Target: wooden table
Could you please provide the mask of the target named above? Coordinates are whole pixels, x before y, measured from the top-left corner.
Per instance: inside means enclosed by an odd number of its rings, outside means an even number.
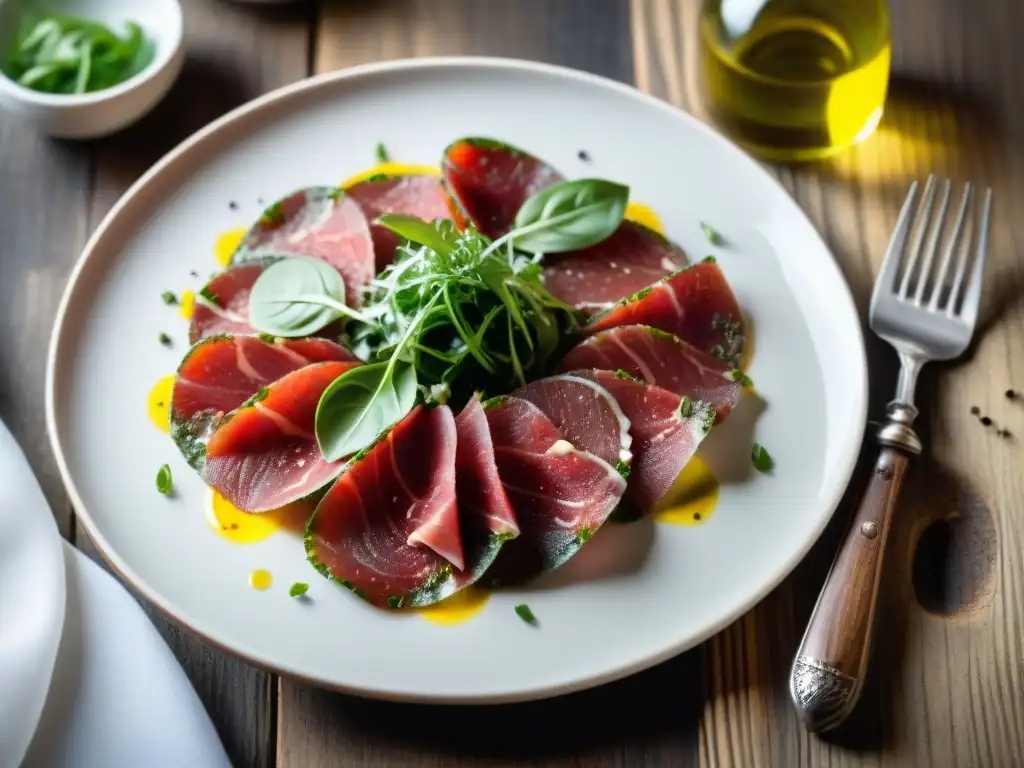
[[[893,0],[894,58],[890,101],[880,130],[867,143],[826,164],[771,170],[807,211],[837,256],[862,310],[908,182],[932,171],[993,186],[996,203],[982,337],[962,365],[930,368],[922,379],[922,433],[929,450],[912,471],[889,559],[881,611],[883,626],[864,700],[849,726],[826,742],[804,732],[792,712],[785,689],[789,665],[864,473],[814,551],[778,589],[747,615],[699,648],[623,682],[557,700],[506,707],[445,709],[371,702],[321,691],[261,672],[202,644],[158,615],[153,617],[190,676],[237,766],[479,766],[536,764],[575,766],[1024,766],[1024,403],[1003,397],[1009,387],[1024,389],[1024,244],[1024,42],[1024,5],[1016,0]],[[205,123],[257,95],[311,74],[380,59],[462,53],[507,55],[573,66],[632,83],[703,118],[695,56],[696,0],[327,0],[259,10],[216,0],[186,0],[188,63],[172,95],[154,114],[121,135],[93,144],[56,144],[0,116],[0,415],[25,447],[67,538],[92,550],[75,522],[46,441],[43,411],[44,354],[58,299],[86,237],[129,184],[169,149]],[[873,417],[877,418],[892,391],[896,360],[887,347],[869,336]],[[975,405],[1015,436],[1001,440],[968,412]]]

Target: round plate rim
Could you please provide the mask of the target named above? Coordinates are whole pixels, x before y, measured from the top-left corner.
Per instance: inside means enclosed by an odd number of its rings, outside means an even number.
[[[793,207],[794,213],[804,219],[821,249],[831,257],[824,269],[831,270],[841,286],[842,313],[853,320],[855,349],[860,374],[851,411],[858,423],[866,423],[868,399],[868,374],[864,337],[853,294],[831,251],[805,213],[778,180],[766,171],[754,158],[710,126],[673,105],[629,85],[602,76],[563,66],[512,58],[480,56],[440,56],[367,63],[316,75],[270,91],[236,108],[195,132],[167,153],[128,188],[90,236],[72,270],[57,311],[48,347],[45,389],[45,418],[50,445],[77,521],[81,522],[106,563],[128,584],[169,619],[212,646],[261,669],[315,686],[369,698],[403,702],[441,704],[500,704],[549,698],[595,687],[639,673],[696,646],[730,625],[763,599],[789,575],[820,537],[849,485],[864,440],[852,442],[840,460],[842,481],[832,488],[824,506],[832,511],[821,516],[802,544],[769,579],[719,619],[699,632],[633,663],[625,664],[565,683],[515,692],[437,696],[343,684],[307,676],[272,658],[256,658],[238,653],[229,642],[210,630],[200,630],[188,622],[186,609],[167,600],[144,580],[115,552],[93,521],[82,500],[68,466],[58,432],[56,370],[70,302],[82,274],[104,236],[121,213],[160,173],[213,134],[240,122],[293,95],[376,74],[426,69],[484,69],[517,70],[599,87],[666,112],[742,156],[751,172],[765,178]]]

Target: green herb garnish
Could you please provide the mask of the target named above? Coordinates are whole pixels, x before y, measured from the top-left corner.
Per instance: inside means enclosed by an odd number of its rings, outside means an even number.
[[[537,626],[538,622],[529,606],[525,604],[517,604],[514,609],[516,614],[525,622],[533,626]]]
[[[684,418],[690,418],[693,413],[693,409],[692,402],[689,396],[684,395],[681,400],[680,409],[679,408],[680,415]]]
[[[106,26],[92,21],[61,14],[35,12],[24,15],[7,59],[0,64],[3,74],[20,85],[41,92],[56,94],[82,94],[105,90],[128,80],[143,70],[154,60],[154,46],[136,22],[126,22],[124,36],[119,35]]]
[[[156,477],[156,487],[159,493],[166,495],[172,494],[172,476],[169,464],[165,464],[160,467]]]
[[[766,473],[772,470],[774,466],[774,461],[766,449],[759,443],[755,442],[752,448],[751,457],[753,466],[762,473]]]
[[[378,142],[375,150],[377,161],[380,163],[386,163],[390,161],[390,156],[383,142]]]
[[[517,214],[512,232],[505,236],[518,248],[533,253],[554,253],[582,249],[607,239],[618,227],[622,220],[628,200],[629,188],[609,181],[598,179],[583,179],[555,184],[544,189],[527,199]]]
[[[753,383],[750,377],[738,369],[733,369],[728,372],[727,376],[733,381],[748,389],[753,387]]]
[[[333,267],[320,259],[296,256],[275,263],[265,269],[252,287],[249,300],[250,323],[261,333],[287,338],[299,338],[311,335],[343,317],[358,320],[366,320],[362,314],[345,305],[345,286],[341,274]]]
[[[705,222],[700,222],[701,229],[710,244],[718,246],[724,244],[724,239],[720,233]]]
[[[294,256],[264,269],[250,293],[250,322],[257,331],[284,337],[305,337],[341,320],[352,348],[367,364],[347,371],[324,390],[315,415],[315,432],[322,453],[331,462],[359,453],[411,410],[419,397],[425,402],[465,402],[473,392],[501,391],[548,372],[571,332],[584,321],[577,310],[555,298],[541,281],[541,255],[587,247],[609,237],[622,221],[629,189],[600,179],[558,183],[529,198],[520,209],[513,230],[493,241],[471,227],[463,231],[447,220],[428,222],[406,215],[382,215],[373,222],[392,231],[402,239],[393,263],[371,281],[357,311],[346,306],[345,285],[336,270],[320,260]]]
[[[305,582],[294,582],[289,590],[289,597],[295,598],[304,596],[309,591],[309,584]]]
[[[161,332],[158,337],[161,344],[165,346],[171,346],[173,342],[171,337],[165,332]]]
[[[171,291],[165,291],[160,295],[165,304],[170,305],[175,305],[179,303],[179,300],[175,293]]]
[[[405,598],[404,596],[389,596],[387,601],[389,608],[396,609],[402,608],[404,604]]]

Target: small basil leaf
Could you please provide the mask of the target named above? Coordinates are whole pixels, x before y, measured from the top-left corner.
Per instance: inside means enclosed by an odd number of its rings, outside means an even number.
[[[434,224],[415,217],[399,214],[386,214],[377,218],[374,223],[392,231],[401,237],[414,243],[426,246],[443,255],[450,255],[453,251],[453,244],[444,239],[442,234]]]
[[[556,253],[586,248],[606,239],[617,229],[623,218],[629,197],[629,187],[599,179],[582,179],[562,182],[546,188],[527,199],[518,211],[514,224],[515,228],[509,235],[516,248],[532,253]]]
[[[384,431],[412,410],[417,395],[417,380],[415,367],[405,362],[397,361],[392,369],[390,363],[376,363],[351,369],[334,381],[322,394],[315,416],[315,432],[322,453],[328,461],[337,461],[368,446]]]
[[[332,266],[318,259],[297,256],[280,261],[266,268],[257,279],[250,293],[249,314],[250,323],[257,331],[287,338],[296,338],[314,334],[344,315],[345,286],[342,277]]]

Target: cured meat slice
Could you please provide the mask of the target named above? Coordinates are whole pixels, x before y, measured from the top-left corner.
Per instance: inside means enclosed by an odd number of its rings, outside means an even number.
[[[424,175],[374,177],[349,187],[345,193],[361,206],[370,223],[377,273],[393,262],[395,250],[401,239],[392,231],[373,223],[380,215],[393,213],[414,216],[428,222],[438,219],[451,218],[446,196],[439,177]]]
[[[449,197],[452,213],[461,228],[471,223],[481,232],[491,238],[497,238],[509,230],[520,207],[531,195],[564,179],[561,175],[542,161],[512,146],[490,139],[476,137],[457,140],[446,148],[441,165],[444,187]]]
[[[591,368],[615,371],[621,370],[638,379],[692,399],[707,402],[713,405],[720,419],[724,419],[737,404],[742,393],[742,385],[733,379],[741,379],[724,362],[687,344],[671,334],[643,325],[626,325],[602,331],[586,339],[570,350],[559,365],[559,370],[565,372]]]
[[[226,416],[208,441],[203,479],[236,507],[246,512],[262,512],[280,507],[310,495],[334,479],[344,467],[343,462],[328,462],[322,457],[314,432],[314,417],[321,394],[338,377],[359,363],[345,362],[320,362],[305,366],[282,377]]]
[[[623,221],[614,234],[604,241],[583,250],[545,256],[543,271],[545,285],[554,296],[586,312],[594,312],[608,308],[616,302],[639,291],[687,264],[686,256],[680,248],[652,230],[635,222]]]
[[[307,528],[306,547],[309,560],[323,575],[350,588],[375,605],[395,607],[429,605],[445,598],[469,582],[461,572],[475,570],[476,564],[465,561],[456,498],[456,423],[448,406],[428,408],[419,405],[373,445],[358,454],[318,506]]]
[[[480,519],[487,530],[499,537],[511,538],[519,535],[519,529],[513,508],[501,483],[494,457],[494,448],[488,422],[478,395],[474,395],[456,418],[457,436],[456,466],[457,494],[460,512],[464,518],[463,530],[467,529],[471,516]]]
[[[629,465],[632,457],[631,450],[630,422],[617,403],[615,397],[594,380],[568,375],[559,375],[537,380],[514,392],[515,396],[528,400],[540,409],[572,445],[595,456],[616,467]]]
[[[682,398],[671,391],[639,381],[621,372],[593,369],[575,372],[576,376],[595,381],[613,395],[630,421],[630,429],[633,439],[633,460],[622,505],[627,515],[638,517],[648,513],[663,499],[714,423],[716,413],[709,403]]]
[[[219,334],[249,334],[255,331],[249,323],[249,294],[258,277],[275,259],[265,259],[258,261],[236,264],[215,275],[198,294],[189,329],[189,344],[194,344],[203,338]]]
[[[346,304],[355,307],[361,304],[363,290],[375,273],[375,260],[369,224],[363,210],[356,201],[339,190],[328,187],[314,187],[298,191],[270,206],[245,236],[233,258],[233,264],[270,256],[303,255],[320,259],[334,266],[342,275],[346,288]]]
[[[316,362],[332,361],[347,362],[350,367],[358,362],[350,352],[336,343],[324,339],[276,340],[250,336],[219,335],[205,338],[192,348],[180,365],[175,378],[170,405],[171,435],[191,466],[201,472],[205,461],[206,442],[226,414],[241,406],[248,399],[273,382],[294,371]]]
[[[520,536],[506,543],[483,579],[492,586],[526,583],[544,572],[561,566],[572,557],[604,522],[616,507],[626,489],[626,481],[613,466],[593,455],[573,447],[537,406],[519,397],[499,397],[484,404],[491,435],[498,474],[515,511],[520,529]]]
[[[675,335],[700,350],[709,353],[734,366],[739,363],[745,341],[742,316],[737,301],[722,272],[712,256],[701,262],[678,271],[624,300],[594,318],[584,330],[590,335],[616,326],[639,324],[651,326]]]

